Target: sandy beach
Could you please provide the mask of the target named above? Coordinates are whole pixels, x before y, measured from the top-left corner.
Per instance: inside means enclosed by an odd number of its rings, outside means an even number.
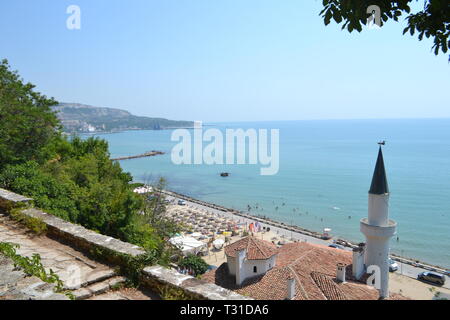
[[[200,202],[190,202],[191,198],[185,199],[185,205],[177,205],[179,199],[178,194],[168,193],[166,198],[172,202],[168,207],[167,212],[168,217],[184,225],[186,229],[185,235],[196,235],[197,239],[207,244],[208,249],[204,251],[203,259],[209,264],[217,267],[226,262],[226,258],[223,247],[217,250],[212,244],[212,240],[223,239],[226,245],[234,242],[247,235],[249,225],[258,220],[260,227],[260,232],[249,232],[257,237],[280,246],[288,242],[299,241],[323,245],[328,245],[336,241],[336,239],[324,240],[316,233],[305,231],[299,232],[292,228],[261,219],[237,215],[219,206]],[[390,274],[390,290],[394,293],[398,293],[415,300],[450,299],[449,280],[444,287],[438,287],[421,282],[416,279],[418,273],[426,270],[416,264],[402,263],[398,261],[400,267],[398,271]],[[352,251],[351,244],[342,250]]]

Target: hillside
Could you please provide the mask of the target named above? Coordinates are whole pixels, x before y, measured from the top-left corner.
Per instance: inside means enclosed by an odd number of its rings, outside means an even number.
[[[158,130],[176,128],[193,127],[193,122],[189,121],[177,121],[160,118],[153,118],[133,115],[127,111],[119,109],[100,107],[95,107],[87,105],[72,103],[62,103],[52,108],[56,112],[63,126],[65,132],[69,133],[78,132],[111,132],[129,130]]]

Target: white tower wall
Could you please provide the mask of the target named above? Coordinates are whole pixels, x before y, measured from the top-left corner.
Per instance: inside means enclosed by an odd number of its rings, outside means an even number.
[[[380,207],[381,202],[378,200],[383,198],[370,194],[369,197],[378,197],[374,202],[378,205],[369,208],[369,217],[372,217],[372,220],[366,218],[361,220],[361,232],[365,235],[366,239],[365,255],[364,260],[366,269],[372,265],[378,266],[380,270],[380,297],[385,298],[389,297],[389,287],[388,283],[389,279],[389,266],[388,262],[389,256],[389,240],[396,232],[396,223],[391,220],[384,221],[384,215],[388,210],[388,205],[387,200],[384,204],[385,208]],[[381,219],[376,215],[380,212]],[[377,224],[373,224],[375,220]],[[382,226],[378,224],[383,223]]]
[[[388,210],[389,194],[385,194],[381,195],[370,194],[368,200],[368,217],[370,225],[383,226],[387,225],[388,221]]]
[[[389,266],[388,262],[389,256],[389,243],[390,239],[396,232],[396,222],[389,219],[389,191],[384,164],[383,156],[381,147],[380,147],[368,199],[368,218],[361,219],[360,225],[360,229],[366,238],[366,242],[364,260],[366,269],[372,269],[372,266],[377,266],[380,273],[374,276],[379,277],[379,293],[381,298],[385,298],[389,297]]]

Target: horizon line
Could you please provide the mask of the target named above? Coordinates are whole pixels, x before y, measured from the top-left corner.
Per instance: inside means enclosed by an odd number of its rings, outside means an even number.
[[[310,121],[357,121],[380,120],[450,120],[450,115],[445,117],[415,117],[395,118],[397,117],[391,118],[333,118],[318,118],[306,119],[284,120],[241,120],[219,121],[202,121],[205,124],[209,124],[232,123],[245,123],[268,122],[287,122]],[[202,120],[186,120],[189,121],[200,121]]]

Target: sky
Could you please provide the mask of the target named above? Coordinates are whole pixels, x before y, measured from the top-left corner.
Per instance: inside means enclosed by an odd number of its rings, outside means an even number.
[[[37,85],[37,90],[62,102],[72,102],[125,109],[137,115],[184,120],[199,120],[210,122],[330,119],[450,117],[449,89],[450,85],[450,66],[447,55],[436,56],[431,51],[431,40],[418,41],[416,36],[401,35],[406,23],[390,21],[380,29],[365,29],[360,33],[349,33],[333,22],[326,27],[318,14],[322,8],[321,0],[70,0],[2,0],[0,4],[0,58],[6,58],[25,80]],[[68,5],[78,5],[81,10],[81,30],[69,30],[66,25]]]

